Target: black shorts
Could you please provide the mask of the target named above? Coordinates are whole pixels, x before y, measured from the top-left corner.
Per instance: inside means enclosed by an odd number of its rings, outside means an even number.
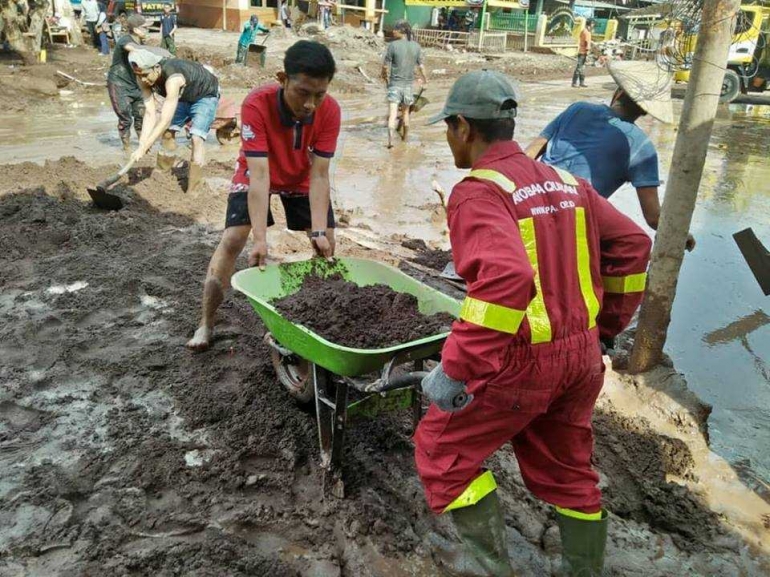
[[[305,231],[312,228],[309,195],[295,194],[279,194],[285,213],[288,229],[294,231]],[[251,224],[248,210],[247,191],[229,193],[226,218],[225,228],[237,226],[250,226]],[[327,218],[327,228],[336,228],[332,206],[330,202]],[[271,226],[275,223],[272,213],[269,207],[268,212],[267,226]]]

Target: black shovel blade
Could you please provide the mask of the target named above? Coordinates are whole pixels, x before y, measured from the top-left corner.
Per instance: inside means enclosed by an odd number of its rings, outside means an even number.
[[[734,233],[733,237],[739,249],[763,292],[766,296],[770,295],[770,252],[764,246],[750,227],[741,231]]]
[[[94,189],[90,188],[87,190],[95,206],[100,209],[117,211],[123,208],[123,203],[120,197],[116,195],[108,193],[103,187],[98,187]]]

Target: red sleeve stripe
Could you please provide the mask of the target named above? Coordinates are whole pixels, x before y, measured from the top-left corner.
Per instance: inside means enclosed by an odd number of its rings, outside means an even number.
[[[334,156],[334,152],[326,152],[322,151],[315,149],[317,150],[313,150],[314,154],[320,157],[327,158],[333,158]]]
[[[268,156],[268,152],[266,151],[244,151],[244,155],[247,157],[266,157]]]

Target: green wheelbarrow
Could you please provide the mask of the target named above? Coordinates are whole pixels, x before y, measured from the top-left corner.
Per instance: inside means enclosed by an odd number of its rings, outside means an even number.
[[[264,271],[252,268],[238,272],[232,279],[232,287],[246,295],[268,330],[264,339],[271,349],[271,358],[280,382],[297,401],[303,403],[315,402],[325,493],[344,497],[344,487],[341,474],[343,445],[348,420],[376,417],[381,412],[412,408],[415,427],[421,415],[421,399],[416,389],[425,373],[423,369],[424,360],[437,357],[449,332],[385,348],[373,349],[355,349],[330,342],[306,327],[293,323],[282,315],[270,302],[296,292],[309,273],[327,276],[338,273],[348,280],[360,286],[384,284],[399,292],[409,293],[417,298],[420,311],[425,314],[445,312],[457,317],[460,305],[456,300],[423,284],[393,267],[374,261],[355,258],[337,258],[332,264],[320,259],[275,265],[268,265]],[[359,393],[355,401],[349,402],[350,387]],[[410,368],[404,373],[404,364]]]

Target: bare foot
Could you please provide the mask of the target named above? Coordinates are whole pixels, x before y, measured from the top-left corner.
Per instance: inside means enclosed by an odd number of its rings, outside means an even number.
[[[201,352],[206,350],[210,347],[210,343],[212,335],[212,330],[205,326],[201,326],[196,331],[191,339],[186,344],[187,348],[195,352]]]

